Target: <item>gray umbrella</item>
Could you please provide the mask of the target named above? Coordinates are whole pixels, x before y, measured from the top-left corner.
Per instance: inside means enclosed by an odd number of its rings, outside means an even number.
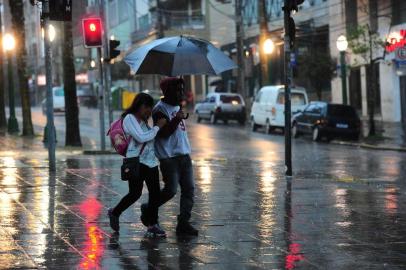
[[[124,60],[136,74],[159,74],[169,76],[194,75],[200,74],[217,75],[223,72],[237,67],[233,61],[221,51],[215,47],[209,42],[204,40],[191,37],[179,36],[174,36],[155,40],[143,46],[136,49],[127,55]]]

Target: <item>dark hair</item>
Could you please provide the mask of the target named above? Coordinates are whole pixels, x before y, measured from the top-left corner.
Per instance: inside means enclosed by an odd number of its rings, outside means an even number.
[[[130,114],[134,114],[138,112],[142,105],[145,105],[146,107],[150,107],[152,108],[154,104],[153,98],[149,95],[145,93],[138,93],[134,100],[133,101],[130,107],[123,112],[122,117],[123,119],[126,115]]]

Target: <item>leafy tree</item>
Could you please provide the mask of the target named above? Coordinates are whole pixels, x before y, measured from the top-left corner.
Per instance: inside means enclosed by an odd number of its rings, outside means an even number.
[[[299,71],[303,77],[308,78],[313,89],[315,89],[318,99],[321,100],[323,87],[330,84],[330,82],[334,74],[336,63],[331,57],[328,51],[314,50],[308,50],[306,53],[299,57]]]
[[[0,68],[0,129],[2,130],[7,128],[6,114],[5,111],[5,90],[3,78],[4,74],[3,72],[3,68]],[[0,67],[4,66],[3,65],[3,52],[4,51],[0,50]],[[2,37],[2,23],[1,12],[0,15],[0,34]]]
[[[17,68],[21,99],[22,108],[23,124],[23,136],[32,136],[34,133],[32,121],[31,116],[30,99],[28,83],[28,75],[26,71],[27,65],[26,61],[27,57],[27,53],[25,45],[25,27],[24,20],[25,22],[23,7],[23,0],[9,0],[9,4],[10,10],[12,16],[11,18],[12,28],[16,42],[16,46]]]
[[[354,55],[359,56],[363,60],[361,64],[356,58],[355,61],[355,65],[365,64],[367,68],[367,77],[370,82],[370,87],[367,87],[368,120],[369,124],[369,136],[373,136],[376,135],[376,131],[374,118],[375,112],[376,97],[378,81],[376,75],[376,66],[375,64],[384,59],[385,53],[385,49],[382,56],[381,52],[385,45],[385,41],[381,39],[378,33],[371,30],[369,24],[365,24],[352,29],[348,34],[349,47]]]

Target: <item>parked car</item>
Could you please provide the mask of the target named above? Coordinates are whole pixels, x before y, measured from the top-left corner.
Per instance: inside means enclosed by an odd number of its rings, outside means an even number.
[[[65,112],[65,106],[64,91],[63,87],[59,86],[58,87],[54,87],[52,88],[53,96],[53,104],[54,112]],[[46,114],[46,99],[44,99],[41,104],[42,106],[42,110],[43,114]]]
[[[260,127],[265,127],[266,133],[270,133],[275,128],[285,128],[284,105],[285,100],[284,95],[284,85],[278,86],[266,86],[260,89],[260,90],[256,96],[252,106],[250,118],[252,131],[256,131]],[[304,109],[308,103],[308,97],[305,89],[303,88],[296,87],[291,89],[291,97],[292,115]]]
[[[335,137],[347,137],[351,139],[358,139],[361,131],[361,121],[354,108],[348,105],[334,104],[323,102],[311,102],[303,111],[295,115],[292,120],[292,136],[297,137],[302,134],[312,134],[313,141],[318,141],[323,137],[329,140]]]
[[[195,112],[197,115],[197,121],[199,122],[203,119],[211,120],[209,121],[214,125],[218,120],[222,120],[225,124],[230,120],[236,120],[242,125],[244,125],[246,120],[245,103],[241,95],[237,94],[227,93],[209,93],[207,97],[203,102],[199,103],[195,106]]]

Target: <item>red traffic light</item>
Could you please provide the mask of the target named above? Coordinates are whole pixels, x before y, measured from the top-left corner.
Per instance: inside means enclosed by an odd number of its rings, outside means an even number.
[[[86,48],[101,47],[102,45],[102,28],[101,19],[99,18],[87,18],[82,20],[83,32],[84,44]]]

